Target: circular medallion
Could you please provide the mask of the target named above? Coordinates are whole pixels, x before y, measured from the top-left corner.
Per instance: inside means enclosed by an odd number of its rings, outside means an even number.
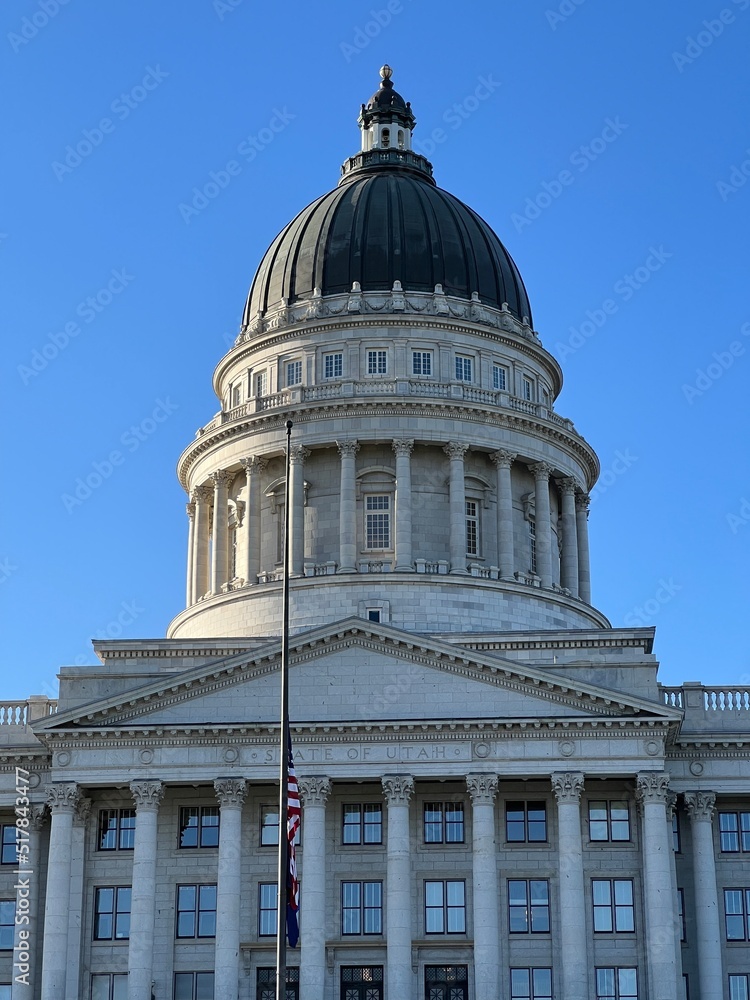
[[[65,767],[70,764],[71,757],[70,752],[63,750],[56,753],[55,757],[55,761],[56,765],[61,767]]]
[[[475,756],[481,758],[485,758],[489,756],[490,750],[489,745],[483,742],[479,742],[474,744],[473,748],[473,752]]]
[[[229,763],[233,763],[238,760],[239,754],[236,748],[232,747],[226,747],[223,754],[224,760]]]
[[[563,740],[559,742],[558,747],[560,755],[564,757],[569,757],[575,754],[576,747],[574,741],[570,740]]]
[[[31,788],[38,788],[41,782],[41,778],[40,775],[36,773],[32,773],[29,778],[29,784]]]
[[[702,774],[704,770],[704,766],[702,762],[698,761],[692,761],[689,766],[689,770],[694,776],[698,776]]]
[[[645,746],[645,750],[648,755],[654,756],[659,754],[661,748],[659,743],[653,740],[646,742]]]
[[[139,753],[139,757],[140,761],[144,764],[150,764],[154,758],[154,754],[152,750],[148,749],[142,749]]]

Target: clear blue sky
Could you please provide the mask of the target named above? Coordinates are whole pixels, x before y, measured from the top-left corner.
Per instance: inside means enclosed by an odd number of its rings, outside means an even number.
[[[378,66],[389,61],[397,89],[414,104],[417,146],[430,154],[438,181],[490,221],[520,266],[543,343],[561,360],[567,381],[557,407],[598,450],[606,477],[591,509],[594,602],[615,624],[654,624],[663,682],[750,683],[747,576],[750,559],[750,484],[748,458],[750,139],[748,115],[750,0],[683,0],[678,4],[477,0],[463,5],[437,0],[260,4],[255,0],[16,0],[0,9],[0,81],[4,99],[0,249],[5,473],[0,558],[3,666],[0,699],[54,692],[59,665],[95,662],[88,640],[98,634],[159,638],[183,604],[187,522],[174,468],[179,453],[217,409],[210,375],[234,335],[256,265],[275,234],[301,207],[336,184],[341,161],[358,149],[357,112],[378,84]],[[65,500],[98,465],[102,482],[82,504]],[[225,185],[198,211],[190,205],[214,172]]]

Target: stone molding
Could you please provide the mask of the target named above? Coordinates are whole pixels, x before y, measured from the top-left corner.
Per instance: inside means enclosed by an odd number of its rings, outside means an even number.
[[[712,822],[713,816],[715,810],[716,796],[713,791],[695,791],[685,793],[684,798],[685,803],[691,822],[700,821],[705,821]]]
[[[192,494],[192,501],[197,504],[210,505],[213,499],[213,488],[207,484],[203,484],[194,488]]]
[[[130,790],[136,804],[137,811],[157,811],[164,795],[164,784],[160,781],[134,781],[130,783]]]
[[[666,803],[667,817],[670,823],[677,809],[677,802],[678,798],[675,792],[671,790],[667,792]]]
[[[394,452],[397,457],[409,457],[413,451],[414,445],[414,439],[394,439],[392,442],[392,447]]]
[[[558,487],[563,495],[574,495],[578,487],[575,479],[567,477],[556,480]]]
[[[347,457],[354,457],[360,449],[360,445],[358,441],[353,439],[354,440],[337,440],[336,444],[339,454],[342,458]]]
[[[194,501],[186,502],[186,514],[190,519],[194,519],[196,508],[196,504]]]
[[[32,804],[29,811],[29,828],[35,832],[39,833],[43,828],[47,820],[48,810],[46,804]]]
[[[580,772],[556,772],[551,775],[552,789],[556,797],[558,804],[569,803],[579,804],[584,785],[584,775]]]
[[[588,514],[591,499],[589,494],[581,492],[576,494],[575,501],[577,511],[583,511]]]
[[[466,454],[469,450],[469,445],[465,445],[457,442],[448,442],[442,449],[446,455],[448,455],[451,460],[455,459],[459,459],[463,460]]]
[[[471,800],[473,806],[482,805],[493,805],[498,789],[498,778],[496,775],[484,774],[474,774],[472,775],[467,775],[466,780],[467,787]]]
[[[90,816],[92,807],[92,803],[91,799],[84,795],[81,796],[74,814],[73,821],[75,826],[85,828]]]
[[[517,457],[517,454],[506,450],[501,449],[489,455],[490,460],[499,468],[510,468]]]
[[[239,778],[218,778],[214,780],[214,789],[221,808],[233,806],[241,808],[244,803],[247,792],[247,780]]]
[[[245,458],[241,458],[240,462],[248,478],[252,475],[262,473],[267,466],[267,462],[265,459],[258,456],[250,456]]]
[[[304,465],[305,461],[310,455],[312,451],[301,445],[296,445],[291,447],[290,452],[290,460],[291,464]]]
[[[408,775],[386,775],[381,778],[384,794],[389,806],[396,805],[408,805],[414,792],[414,780],[412,776]]]
[[[331,781],[327,777],[321,776],[306,776],[298,780],[299,789],[302,800],[302,804],[306,808],[309,806],[325,806],[332,789]]]
[[[642,804],[654,802],[666,805],[669,797],[669,774],[665,772],[648,772],[638,772],[636,776],[636,798]]]
[[[213,473],[212,473],[210,477],[214,485],[214,489],[218,490],[222,488],[229,490],[234,478],[234,473],[224,470],[219,470]]]
[[[553,470],[552,466],[545,462],[538,462],[527,465],[529,469],[534,476],[536,481],[549,481],[549,478]]]
[[[74,782],[67,782],[63,783],[52,783],[46,787],[46,803],[51,813],[64,812],[75,813],[83,797],[78,785]]]

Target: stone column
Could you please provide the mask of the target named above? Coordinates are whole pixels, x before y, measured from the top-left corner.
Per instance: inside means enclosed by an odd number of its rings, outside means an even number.
[[[449,485],[450,507],[450,574],[467,575],[466,560],[466,526],[464,457],[469,447],[455,442],[449,442],[443,449],[450,459],[450,474]]]
[[[669,792],[669,775],[663,772],[638,772],[637,777],[637,796],[642,812],[642,838],[644,905],[646,921],[646,947],[649,981],[649,996],[656,1000],[678,1000],[677,988],[678,970],[676,964],[675,937],[675,908],[676,904],[671,875],[671,837],[667,823],[667,800]]]
[[[41,852],[41,832],[46,820],[46,807],[32,804],[29,808],[28,843],[28,852],[19,855],[17,868],[21,873],[16,880],[22,888],[17,889],[16,914],[28,918],[28,923],[16,924],[14,933],[13,974],[11,993],[12,1000],[32,1000],[36,992],[36,951],[41,940],[38,928],[40,870]],[[28,878],[28,886],[22,885]]]
[[[70,907],[70,881],[74,814],[83,798],[76,783],[52,783],[47,789],[47,801],[51,814],[51,823],[44,919],[41,1000],[62,1000],[66,994],[67,959]]]
[[[356,440],[336,441],[340,457],[340,526],[339,573],[351,573],[356,571],[357,557],[356,489],[356,455],[360,446]]]
[[[189,521],[188,546],[187,568],[186,591],[186,607],[190,607],[194,603],[193,588],[193,568],[195,537],[195,519],[196,505],[192,500],[186,504],[186,511]]]
[[[414,444],[413,440],[393,440],[392,446],[396,456],[396,512],[395,541],[396,571],[413,571],[412,546],[412,491],[410,458]]]
[[[331,783],[328,778],[319,776],[299,778],[299,786],[303,807],[303,843],[300,885],[300,919],[305,932],[301,934],[300,975],[300,995],[309,1000],[323,1000],[325,991],[326,964],[325,939],[326,887],[326,804],[331,791]]]
[[[214,484],[213,525],[213,532],[211,570],[211,591],[214,595],[222,593],[222,587],[228,580],[228,491],[233,478],[231,473],[224,471],[217,471],[210,476]]]
[[[304,551],[304,465],[311,452],[306,448],[298,445],[292,447],[290,453],[290,483],[288,487],[290,491],[290,518],[291,522],[289,526],[291,545],[290,575],[301,576],[303,572]]]
[[[406,775],[390,775],[382,777],[382,784],[387,802],[387,866],[386,895],[387,997],[408,1000],[412,997],[412,976],[411,958],[412,938],[410,840],[409,805],[414,789],[413,777]]]
[[[209,544],[210,522],[210,505],[213,492],[209,486],[203,485],[194,489],[192,499],[195,504],[195,523],[193,535],[194,543],[194,549],[192,563],[193,582],[192,587],[192,599],[194,604],[208,593],[209,585]]]
[[[578,595],[585,603],[591,604],[591,587],[588,530],[588,513],[590,498],[588,494],[578,493],[575,498],[578,554],[578,572],[579,578]]]
[[[157,829],[158,811],[164,792],[164,787],[161,781],[132,781],[129,786],[136,805],[136,819],[133,856],[130,935],[128,953],[128,1000],[150,1000],[153,974],[153,948],[155,917],[156,864],[158,842]]]
[[[678,889],[676,872],[675,853],[673,844],[672,820],[677,808],[677,793],[669,791],[667,797],[667,820],[670,851],[670,876],[672,888],[672,897],[675,901],[674,923],[675,927],[674,939],[675,949],[675,965],[678,982],[682,973],[682,948],[681,933],[682,929],[676,913],[676,903],[678,896]]]
[[[576,482],[571,478],[566,478],[559,481],[561,496],[562,520],[562,549],[561,572],[561,586],[571,591],[572,595],[577,597],[579,592],[578,544],[575,498]]]
[[[77,997],[81,994],[81,983],[82,971],[80,959],[82,952],[82,933],[86,903],[85,882],[86,833],[89,822],[92,804],[89,798],[82,796],[73,818],[73,824],[71,844],[71,860],[69,886],[69,922],[66,985],[66,996]]]
[[[493,453],[490,457],[496,467],[497,477],[497,555],[500,578],[506,580],[514,579],[515,564],[511,469],[512,464],[516,457],[514,453],[503,450]]]
[[[247,786],[245,779],[225,778],[214,780],[214,786],[220,806],[220,833],[218,857],[215,953],[215,977],[214,1000],[237,1000],[239,988],[240,962],[240,902],[241,880],[241,817]]]
[[[567,1000],[588,1000],[588,958],[586,922],[584,918],[586,903],[584,888],[583,858],[580,810],[580,799],[585,778],[581,772],[558,772],[551,776],[553,790],[557,799],[558,821],[558,841],[562,979],[562,996]]]
[[[499,921],[498,914],[499,901],[494,803],[499,781],[495,775],[480,774],[467,776],[467,787],[472,800],[473,899],[475,1000],[497,1000],[499,990],[500,972]]]
[[[541,587],[550,588],[552,584],[552,542],[549,479],[552,468],[547,463],[541,462],[528,466],[535,479],[535,514],[537,575],[541,578]]]
[[[685,803],[691,822],[696,922],[696,945],[699,975],[699,995],[702,1000],[723,1000],[722,943],[712,823],[715,806],[715,793],[708,791],[685,792]]]
[[[246,541],[246,570],[245,575],[249,585],[254,585],[258,583],[258,576],[261,570],[261,545],[262,537],[261,514],[262,501],[261,476],[266,467],[267,462],[256,456],[251,457],[240,460],[246,472],[247,482]]]

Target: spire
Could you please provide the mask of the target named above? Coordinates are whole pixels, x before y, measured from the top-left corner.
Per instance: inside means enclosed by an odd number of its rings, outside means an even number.
[[[381,83],[378,89],[366,104],[362,104],[358,122],[362,135],[361,151],[365,152],[374,149],[391,149],[411,150],[411,135],[416,123],[410,103],[405,101],[394,89],[392,81],[393,69],[386,63],[380,70]]]

